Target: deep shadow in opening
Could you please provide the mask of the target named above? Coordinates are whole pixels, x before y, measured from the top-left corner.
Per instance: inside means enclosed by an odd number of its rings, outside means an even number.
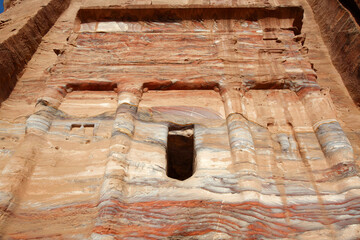
[[[193,175],[194,171],[194,125],[189,125],[187,126],[170,126],[169,129],[167,143],[167,176],[171,178],[183,181],[189,178]]]
[[[339,1],[342,5],[343,6],[347,9],[354,18],[359,26],[360,24],[360,10],[357,4],[354,0],[339,0]]]

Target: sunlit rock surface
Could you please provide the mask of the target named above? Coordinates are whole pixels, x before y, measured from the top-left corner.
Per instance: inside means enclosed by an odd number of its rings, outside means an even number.
[[[359,174],[360,132],[360,113],[347,91],[339,74],[333,66],[310,7],[306,1],[180,1],[155,0],[133,1],[74,1],[61,3],[55,0],[30,1],[24,0],[1,15],[0,35],[1,45],[10,55],[0,54],[5,74],[0,77],[7,87],[1,89],[0,126],[0,234],[3,239],[285,239],[357,239],[360,235],[360,183]],[[27,34],[36,28],[28,19],[42,19],[41,14],[53,16],[43,20],[49,26],[38,33],[36,42],[27,42]],[[11,19],[22,6],[30,7],[23,19]],[[21,49],[29,43],[33,50],[21,55]],[[12,62],[11,56],[17,56],[19,61]]]

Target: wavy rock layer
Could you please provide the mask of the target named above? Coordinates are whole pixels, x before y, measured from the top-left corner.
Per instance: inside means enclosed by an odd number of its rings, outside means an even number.
[[[5,239],[301,239],[356,239],[360,234],[360,183],[358,168],[360,125],[350,120],[360,116],[358,112],[337,114],[340,105],[348,104],[349,109],[356,109],[347,95],[335,96],[341,102],[332,102],[332,92],[320,87],[322,83],[333,84],[335,92],[344,91],[344,87],[325,78],[338,76],[327,57],[323,43],[315,40],[321,35],[309,26],[314,23],[308,5],[303,1],[251,1],[213,1],[209,4],[195,1],[196,7],[188,8],[189,1],[176,1],[176,7],[165,5],[168,1],[142,1],[141,6],[125,7],[117,1],[98,2],[94,1],[73,2],[46,36],[13,92],[0,109],[0,139],[2,148],[0,152],[0,211],[1,237]],[[44,86],[44,91],[39,92],[39,86]]]

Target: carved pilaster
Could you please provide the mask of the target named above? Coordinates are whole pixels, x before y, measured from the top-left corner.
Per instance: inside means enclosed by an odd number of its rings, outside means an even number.
[[[257,176],[257,168],[255,150],[254,143],[248,121],[243,114],[243,110],[241,106],[241,99],[243,95],[242,91],[234,88],[222,88],[221,95],[224,101],[226,118],[228,130],[230,146],[232,155],[233,162],[233,166],[237,172],[243,175],[248,175]],[[242,181],[240,184],[245,188],[249,188],[253,189],[259,187],[256,182],[248,182]]]
[[[2,177],[7,180],[1,183],[0,188],[0,228],[3,221],[6,219],[7,215],[11,213],[15,204],[18,192],[20,187],[32,173],[33,169],[36,164],[36,155],[39,151],[39,149],[43,144],[45,137],[45,135],[49,129],[57,109],[60,105],[63,98],[66,94],[65,89],[60,87],[55,88],[48,88],[40,99],[38,99],[35,109],[35,113],[28,118],[26,122],[26,135],[23,141],[18,146],[16,152],[9,160],[7,164],[1,173]]]
[[[66,94],[65,88],[60,87],[56,87],[54,88],[49,88],[45,90],[44,96],[38,99],[35,108],[35,113],[28,118],[26,122],[26,133],[42,134],[46,133],[49,129],[56,112]]]
[[[128,164],[126,156],[129,151],[135,127],[134,126],[135,117],[142,94],[141,88],[137,87],[131,88],[118,86],[118,105],[112,132],[111,143],[110,150],[104,176],[104,180],[101,188],[99,206],[98,204],[99,212],[94,232],[92,235],[92,239],[110,239],[108,235],[102,231],[97,231],[97,229],[112,229],[111,220],[114,213],[112,212],[120,211],[116,204],[123,201],[127,193],[127,188],[125,179],[127,174]]]
[[[353,149],[350,143],[338,121],[336,119],[336,113],[329,95],[326,91],[314,90],[310,91],[302,92],[298,93],[298,94],[311,120],[316,135],[329,164],[329,167],[341,175],[345,175],[354,170],[355,167]]]

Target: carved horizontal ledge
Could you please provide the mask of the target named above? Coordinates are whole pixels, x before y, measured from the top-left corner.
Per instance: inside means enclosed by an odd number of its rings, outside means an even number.
[[[53,86],[49,85],[48,86],[49,89],[53,89],[57,88],[65,90],[65,94],[74,91],[112,91],[116,92],[133,89],[144,90],[142,91],[153,90],[203,90],[218,89],[220,86],[218,82],[208,81],[202,81],[187,82],[177,81],[155,81],[139,83],[133,83],[133,84],[126,82],[127,83],[118,82],[106,82],[102,81],[76,82],[68,83],[60,86],[54,85]],[[41,102],[40,98],[37,102]]]
[[[218,7],[189,5],[186,7],[172,8],[157,6],[155,8],[152,6],[126,6],[126,9],[122,7],[110,8],[83,8],[78,11],[77,18],[77,23],[75,27],[76,31],[92,32],[101,31],[99,32],[127,31],[134,32],[125,26],[127,22],[150,22],[177,23],[186,20],[197,22],[209,20],[228,20],[233,19],[237,20],[241,19],[244,20],[257,21],[268,18],[279,19],[280,24],[279,27],[293,30],[297,34],[301,33],[303,15],[304,9],[300,6],[289,6],[269,7],[265,6],[249,7]],[[104,24],[104,28],[98,29],[98,24],[95,24],[93,28],[81,28],[81,24],[100,22],[107,23],[112,21],[122,23],[116,28],[108,28]],[[281,21],[289,18],[292,21]],[[156,29],[162,32],[167,30]]]
[[[231,87],[240,88],[246,91],[251,90],[267,90],[274,89],[272,90],[289,89],[295,92],[304,92],[316,90],[320,90],[320,86],[314,81],[295,79],[296,80],[288,79],[279,79],[272,81],[254,81],[252,82],[240,81],[233,84],[223,84],[219,81],[207,81],[207,79],[188,82],[172,80],[161,81],[139,82],[132,83],[126,82],[115,82],[93,81],[81,81],[64,84],[60,86],[58,85],[48,85],[48,89],[63,89],[63,94],[65,94],[74,91],[112,91],[117,92],[122,91],[125,89],[137,89],[142,91],[153,90],[213,90],[217,91],[222,89]],[[39,104],[49,94],[45,94],[43,98],[39,99],[38,102]],[[47,105],[45,100],[45,105]]]

